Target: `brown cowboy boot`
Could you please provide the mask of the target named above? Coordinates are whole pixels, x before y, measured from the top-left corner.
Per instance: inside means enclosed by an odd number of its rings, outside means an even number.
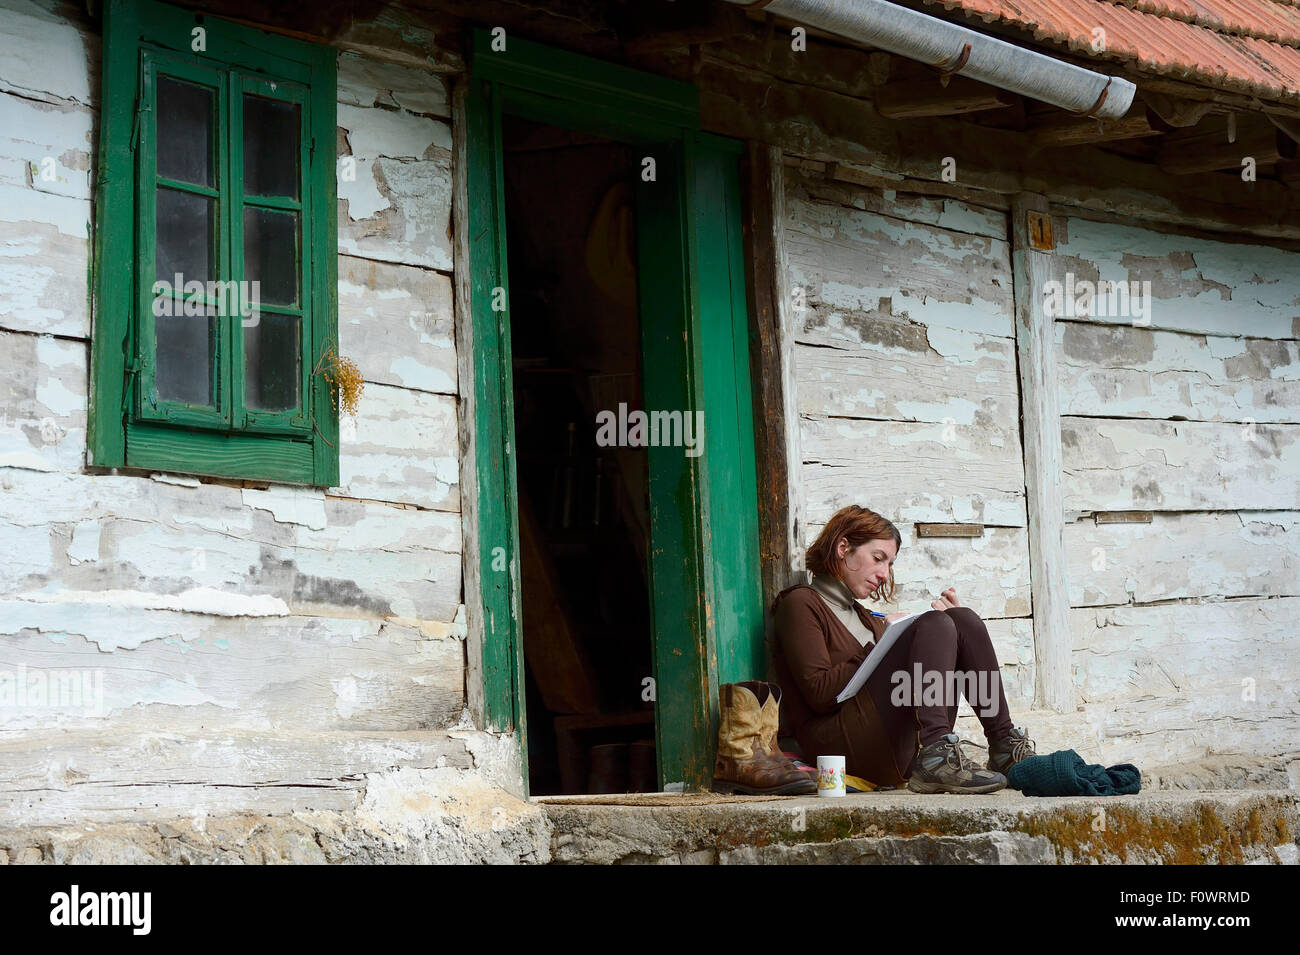
[[[807,774],[799,770],[781,752],[776,744],[780,694],[780,686],[759,682],[748,682],[720,686],[720,724],[713,790],[720,793],[741,793],[761,795],[811,795],[816,793],[816,782]]]

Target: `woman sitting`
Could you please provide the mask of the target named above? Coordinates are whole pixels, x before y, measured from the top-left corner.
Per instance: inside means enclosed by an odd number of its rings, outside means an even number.
[[[914,792],[990,793],[1006,785],[1005,773],[1017,762],[1035,752],[1024,730],[1013,728],[994,650],[984,621],[972,610],[959,604],[955,589],[949,588],[897,639],[857,695],[840,704],[835,701],[891,621],[905,614],[874,615],[858,604],[858,598],[893,599],[895,589],[892,567],[902,540],[891,522],[863,507],[847,506],[833,515],[807,553],[807,566],[813,575],[811,585],[798,585],[782,592],[775,600],[776,669],[790,723],[807,760],[822,755],[845,755],[847,772],[881,786],[907,785]],[[990,746],[987,769],[981,769],[962,753],[955,728],[959,684],[979,717]]]

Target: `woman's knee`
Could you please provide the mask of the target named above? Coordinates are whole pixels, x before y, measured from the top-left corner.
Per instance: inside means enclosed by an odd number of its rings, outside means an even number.
[[[920,631],[937,636],[943,639],[955,641],[958,635],[957,622],[945,611],[931,610],[922,614],[917,620],[914,626]]]
[[[984,623],[978,614],[973,609],[963,606],[959,606],[943,611],[955,624],[960,629],[964,629],[978,626],[983,627]]]

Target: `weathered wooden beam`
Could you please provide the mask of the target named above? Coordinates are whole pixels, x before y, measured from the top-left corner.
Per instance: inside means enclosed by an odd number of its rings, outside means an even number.
[[[1033,127],[1028,131],[1032,148],[1039,149],[1083,145],[1108,141],[1123,140],[1159,135],[1160,130],[1152,127],[1145,114],[1122,117],[1117,120],[1081,120],[1071,117],[1060,118]]]
[[[629,53],[638,54],[654,53],[666,50],[685,49],[707,43],[724,42],[735,35],[735,31],[717,29],[710,27],[701,27],[646,35],[629,41],[625,44],[625,48]]]
[[[874,98],[876,109],[882,115],[891,119],[905,119],[965,114],[1009,107],[1015,103],[1017,97],[1013,93],[961,76],[953,77],[945,87],[937,74],[923,79],[907,79],[889,83],[877,91]]]
[[[1271,126],[1262,128],[1246,130],[1238,135],[1235,142],[1228,142],[1226,133],[1220,129],[1204,133],[1169,135],[1161,145],[1157,158],[1157,165],[1161,171],[1171,175],[1181,176],[1227,169],[1241,169],[1244,159],[1252,157],[1257,165],[1267,165],[1282,159],[1295,159],[1297,155],[1297,142],[1279,130]]]
[[[1152,112],[1162,121],[1170,127],[1195,127],[1216,105],[1211,101],[1193,101],[1166,94],[1154,92],[1144,87],[1141,94],[1143,100]]]
[[[1300,182],[1300,162],[1296,161],[1279,160],[1274,169],[1274,173],[1280,181],[1293,187]]]
[[[308,733],[279,727],[239,728],[224,723],[220,726],[181,729],[156,723],[143,729],[129,723],[101,729],[45,729],[6,734],[0,745],[0,795],[5,805],[4,826],[60,826],[75,818],[79,824],[139,818],[146,812],[162,818],[192,816],[199,807],[210,817],[256,812],[287,815],[302,810],[352,810],[361,804],[374,777],[405,767],[416,769],[441,766],[469,769],[476,765],[463,737],[444,730],[333,730],[318,725]]]
[[[1300,200],[1285,184],[1262,177],[1247,191],[1228,175],[1181,182],[1148,163],[1090,148],[1033,153],[1023,133],[940,116],[927,123],[899,123],[879,116],[857,99],[811,87],[774,83],[756,71],[708,60],[699,79],[702,128],[712,132],[781,146],[788,155],[892,172],[898,184],[909,180],[913,192],[928,181],[935,194],[957,183],[973,192],[1007,196],[1051,185],[1053,200],[1078,209],[1243,236],[1300,239],[1296,216]],[[956,183],[944,181],[944,156],[955,160]]]
[[[1250,423],[1244,429],[1241,422],[1166,421],[1134,418],[1083,418],[1067,415],[1060,421],[1064,449],[1063,502],[1068,511],[1123,510],[1300,510],[1300,486],[1294,479],[1300,471],[1300,423]]]
[[[1296,547],[1295,532],[1300,526],[1300,512],[1277,511],[1247,513],[1235,510],[1223,512],[1183,512],[1155,514],[1152,522],[1103,526],[1084,520],[1068,523],[1065,532],[1073,607],[1155,602],[1168,599],[1296,596],[1300,586],[1300,548]],[[1204,551],[1207,541],[1214,541],[1212,559],[1189,560],[1187,555]],[[1097,548],[1103,549],[1104,560],[1098,561]]]
[[[638,35],[625,40],[623,46],[628,53],[643,54],[669,50],[684,50],[694,46],[712,43],[725,43],[749,32],[749,23],[740,12],[724,4],[714,4],[703,8],[708,14],[699,22],[671,26],[667,20],[638,18]]]
[[[466,96],[468,84],[459,77],[452,85],[453,166],[452,171],[452,218],[455,271],[453,300],[455,347],[458,370],[458,426],[460,457],[459,483],[461,492],[463,598],[466,608],[466,685],[467,707],[475,726],[485,727],[486,712],[482,655],[486,632],[481,588],[478,489],[476,465],[476,417],[473,319],[471,307],[472,285],[468,215],[468,160]]]
[[[1012,198],[1012,258],[1016,338],[1021,386],[1022,420],[1035,654],[1035,707],[1065,712],[1074,711],[1074,690],[1071,675],[1072,636],[1069,626],[1061,476],[1063,471],[1054,321],[1044,308],[1043,285],[1052,278],[1054,251],[1043,248],[1043,231],[1031,224],[1050,212],[1046,197],[1024,192]]]
[[[970,188],[959,183],[925,182],[865,169],[850,163],[831,162],[827,163],[787,156],[785,160],[785,166],[801,171],[814,174],[821,173],[829,180],[880,189],[889,189],[935,196],[957,198],[969,203],[993,209],[1008,210],[1011,204],[1003,194]]]
[[[893,174],[880,169],[866,169],[848,163],[829,162],[821,164],[827,179],[875,188],[889,188],[903,177]],[[807,165],[799,167],[809,171],[816,171]]]
[[[1300,143],[1300,119],[1270,113],[1266,115],[1270,122],[1280,131],[1295,142]]]
[[[215,15],[268,32],[316,42],[324,40],[341,50],[359,53],[371,59],[443,73],[463,72],[466,66],[460,51],[462,22],[449,10],[413,10],[410,4],[397,5],[381,0],[316,0],[309,4],[268,4],[242,0],[178,0],[176,5],[193,9],[196,14]],[[486,18],[475,22],[500,23],[499,19]]]
[[[621,37],[623,51],[633,55],[672,50],[686,50],[706,44],[728,45],[754,33],[753,27],[742,11],[730,4],[717,3],[713,4],[670,4],[644,5],[622,9],[621,5],[610,9],[608,15],[616,33]]]
[[[749,291],[758,347],[750,352],[755,405],[764,414],[754,416],[760,525],[761,570],[766,604],[780,591],[803,579],[803,489],[800,477],[801,453],[794,362],[795,349],[788,284],[788,263],[784,240],[785,204],[784,165],[781,149],[750,141],[748,146],[746,187],[749,213],[744,224]]]

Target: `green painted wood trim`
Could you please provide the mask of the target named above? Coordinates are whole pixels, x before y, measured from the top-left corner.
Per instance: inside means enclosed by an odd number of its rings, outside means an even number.
[[[137,191],[135,232],[140,253],[136,256],[136,293],[133,302],[137,318],[135,355],[139,369],[134,406],[134,419],[169,423],[185,426],[228,429],[230,421],[230,354],[227,329],[218,321],[212,357],[212,405],[204,406],[159,398],[156,389],[156,320],[153,310],[156,265],[157,185],[162,185],[157,174],[157,98],[159,81],[164,77],[185,80],[212,92],[212,163],[214,188],[199,190],[185,183],[178,190],[212,197],[212,263],[215,276],[230,275],[227,235],[223,220],[228,214],[220,196],[229,192],[226,185],[230,164],[227,138],[218,120],[227,113],[227,84],[220,70],[146,49],[141,55],[136,160]]]
[[[493,50],[493,38],[488,30],[474,30],[469,68],[476,77],[557,100],[557,108],[566,103],[579,104],[588,123],[616,123],[635,130],[650,126],[699,129],[698,91],[694,85],[549,47],[512,36],[504,36],[505,50]]]
[[[512,373],[508,358],[509,337],[508,310],[494,310],[493,305],[508,305],[500,101],[490,83],[472,78],[467,89],[465,118],[472,319],[473,323],[476,448],[475,466],[479,489],[479,559],[484,628],[482,666],[485,729],[501,732],[523,729],[524,714],[520,704],[523,690],[518,569],[518,534],[514,464],[507,447],[513,433]]]
[[[711,617],[714,623],[718,684],[763,679],[766,670],[752,395],[739,159],[743,147],[737,141],[696,133],[690,141],[690,182],[687,207],[691,213],[698,333],[704,370],[702,379],[706,442],[702,462],[708,492],[709,552],[713,581]]]
[[[262,306],[261,313],[287,315],[299,318],[298,405],[284,411],[267,411],[248,408],[246,399],[247,373],[246,332],[238,322],[227,323],[231,333],[230,361],[231,420],[240,430],[267,433],[312,435],[309,376],[318,353],[312,340],[311,317],[314,311],[313,271],[318,257],[313,251],[312,225],[318,210],[311,205],[312,135],[311,125],[312,107],[308,90],[298,85],[256,77],[240,71],[231,71],[229,78],[230,122],[228,126],[231,155],[242,156],[244,149],[243,123],[244,95],[249,94],[299,105],[298,199],[259,197],[246,193],[242,162],[230,163],[226,227],[229,238],[229,253],[236,277],[246,277],[247,269],[244,253],[244,211],[249,208],[264,208],[296,213],[299,225],[294,252],[297,260],[298,301],[287,307]]]
[[[104,5],[103,64],[98,171],[94,216],[93,269],[95,278],[88,415],[88,464],[114,468],[125,464],[126,445],[127,354],[134,349],[129,336],[134,256],[134,176],[131,142],[135,112],[135,90],[137,82],[136,6],[123,0],[110,0]]]
[[[135,7],[133,38],[149,47],[179,52],[197,62],[220,63],[227,67],[271,74],[308,86],[314,81],[316,71],[335,58],[335,51],[328,45],[265,32],[254,27],[151,0],[107,0],[106,8],[109,4]],[[193,31],[198,26],[204,30],[205,51],[195,51]]]
[[[297,483],[301,474],[311,472],[313,450],[311,442],[286,440],[278,437],[188,430],[147,422],[132,422],[127,424],[127,467],[178,472],[177,461],[184,461],[188,472],[238,479]]]
[[[218,476],[255,478],[332,487],[338,483],[338,419],[322,376],[314,376],[302,395],[311,397],[299,420],[274,417],[253,423],[251,430],[282,434],[271,442],[247,443],[240,448],[273,448],[274,441],[289,442],[283,455],[273,455],[264,468],[249,459],[242,474],[231,472],[246,453],[218,463],[195,425],[211,427],[210,437],[239,437],[238,422],[230,421],[231,356],[239,354],[241,328],[228,326],[221,350],[224,362],[218,387],[225,390],[219,422],[199,409],[175,408],[161,415],[174,430],[166,448],[172,456],[161,463],[154,461],[155,432],[145,428],[137,397],[142,372],[153,366],[140,351],[138,319],[147,322],[140,284],[153,277],[136,274],[137,262],[152,261],[152,216],[137,216],[137,196],[154,185],[144,169],[154,170],[151,116],[139,113],[138,104],[151,104],[150,91],[144,88],[141,61],[144,52],[179,66],[179,72],[219,71],[234,84],[236,70],[306,89],[307,137],[302,146],[311,163],[303,198],[303,374],[306,379],[330,343],[337,344],[337,234],[335,148],[337,78],[335,51],[329,46],[278,36],[211,17],[202,18],[207,50],[201,53],[191,49],[197,14],[150,0],[107,0],[105,7],[101,130],[92,269],[94,291],[89,420],[89,464],[99,467],[139,466]],[[218,132],[226,156],[235,156],[243,135],[226,121]],[[217,261],[229,261],[229,247],[219,251]],[[231,228],[223,228],[223,241],[229,245]],[[132,449],[131,440],[147,443]],[[303,463],[302,446],[310,451]],[[141,207],[150,214],[151,201]]]
[[[313,442],[313,485],[327,487],[339,486],[340,477],[339,432],[339,410],[333,407],[329,387],[323,376],[311,373],[330,348],[338,349],[338,244],[337,199],[337,53],[331,48],[322,46],[314,60],[309,95],[307,100],[310,174],[306,180],[308,192],[303,201],[312,211],[310,220],[311,266],[310,285],[311,307],[306,316],[303,333],[309,341],[307,374],[310,418],[316,436]]]
[[[688,456],[682,447],[648,447],[651,512],[650,584],[656,689],[656,734],[661,786],[700,789],[711,785],[715,739],[712,712],[717,693],[713,628],[709,612],[713,583],[708,567],[709,525],[701,458]],[[700,389],[702,367],[692,262],[692,218],[689,214],[688,145],[678,141],[654,147],[657,181],[637,183],[638,274],[641,320],[644,404],[647,410],[679,410],[692,416],[702,407]]]
[[[683,127],[675,124],[637,119],[635,114],[600,109],[594,110],[579,102],[558,99],[535,91],[505,86],[496,86],[502,99],[503,112],[537,122],[580,130],[593,135],[633,144],[656,144],[681,138]]]

